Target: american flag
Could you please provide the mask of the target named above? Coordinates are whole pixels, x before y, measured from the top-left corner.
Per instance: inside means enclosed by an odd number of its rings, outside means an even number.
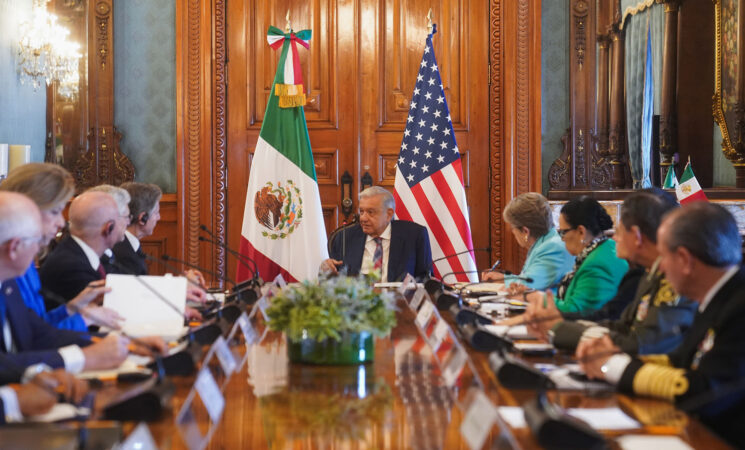
[[[418,73],[397,165],[394,192],[396,203],[396,217],[415,222],[428,227],[433,260],[473,248],[459,150],[456,144],[453,128],[432,44],[432,37],[437,29],[433,27],[433,32],[428,35],[423,56]],[[476,265],[472,251],[461,255],[448,257],[435,263],[433,270],[438,277],[454,272],[475,271]],[[445,281],[477,281],[478,273],[450,275]]]

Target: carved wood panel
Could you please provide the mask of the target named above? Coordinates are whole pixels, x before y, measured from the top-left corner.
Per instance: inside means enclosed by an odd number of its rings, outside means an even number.
[[[223,229],[230,247],[238,247],[251,156],[261,125],[268,92],[279,55],[267,47],[265,37],[269,24],[284,28],[284,17],[289,6],[293,29],[313,28],[310,50],[300,49],[300,58],[310,103],[304,107],[316,160],[324,217],[328,232],[340,223],[340,174],[348,170],[355,179],[354,195],[358,191],[361,175],[369,171],[376,183],[391,185],[403,126],[426,36],[426,12],[431,6],[440,29],[433,41],[463,163],[475,247],[490,245],[491,255],[479,255],[479,268],[500,257],[519,259],[517,252],[504,253],[502,208],[514,193],[540,189],[540,8],[527,0],[506,3],[501,0],[440,0],[432,3],[421,0],[314,0],[307,2],[241,0],[177,0],[177,61],[179,173],[179,239],[185,238],[185,256],[219,269],[222,264],[234,273],[234,262],[224,262],[196,244],[200,219]],[[224,218],[211,213],[224,205]],[[517,89],[514,76],[519,77],[521,89]]]

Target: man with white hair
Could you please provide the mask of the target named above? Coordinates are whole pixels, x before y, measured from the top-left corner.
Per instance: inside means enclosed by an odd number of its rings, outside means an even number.
[[[395,200],[390,192],[380,186],[372,186],[359,193],[359,205],[360,221],[333,235],[330,246],[330,258],[322,262],[321,271],[335,273],[341,268],[345,268],[348,275],[366,274],[379,271],[382,281],[393,281],[400,280],[408,273],[419,279],[429,276],[432,260],[427,229],[413,222],[393,219],[395,208]]]

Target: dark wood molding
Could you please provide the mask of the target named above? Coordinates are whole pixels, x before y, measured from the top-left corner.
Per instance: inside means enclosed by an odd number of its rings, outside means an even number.
[[[214,34],[215,56],[214,73],[212,78],[214,82],[214,98],[215,104],[213,121],[215,125],[214,133],[215,139],[214,146],[215,150],[214,161],[214,214],[212,222],[212,227],[216,236],[223,242],[227,242],[227,226],[226,219],[227,197],[227,177],[226,154],[227,150],[226,99],[227,88],[226,67],[227,63],[226,42],[226,0],[215,0],[214,11]],[[226,251],[220,247],[213,247],[215,252],[213,256],[216,264],[215,271],[219,273],[226,273]],[[223,287],[221,281],[219,286]]]
[[[503,194],[502,183],[503,164],[502,101],[502,4],[502,0],[490,0],[489,30],[490,36],[489,42],[490,80],[489,104],[490,116],[489,124],[491,181],[490,196],[490,234],[491,260],[494,261],[501,258],[503,238],[502,223]]]

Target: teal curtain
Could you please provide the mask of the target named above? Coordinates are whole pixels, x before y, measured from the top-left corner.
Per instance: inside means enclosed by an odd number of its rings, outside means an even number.
[[[625,41],[625,75],[626,97],[627,131],[629,158],[633,182],[636,189],[650,186],[651,150],[651,125],[652,115],[659,114],[662,70],[662,59],[664,32],[664,5],[652,3],[651,5],[633,15],[628,15],[624,21]],[[643,127],[644,111],[645,85],[650,91],[647,96],[647,128]],[[642,128],[649,129],[647,145],[643,145]],[[632,1],[623,1],[622,10],[639,3]],[[651,53],[651,67],[647,67],[647,54]],[[647,79],[649,84],[644,83]]]

